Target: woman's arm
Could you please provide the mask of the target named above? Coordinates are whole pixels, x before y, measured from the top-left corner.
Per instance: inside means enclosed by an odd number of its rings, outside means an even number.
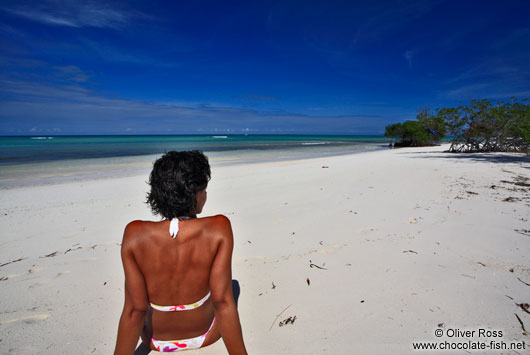
[[[216,222],[215,228],[219,233],[219,243],[210,276],[210,284],[212,303],[213,301],[215,315],[219,330],[229,354],[234,355],[247,354],[243,339],[240,322],[232,291],[232,283],[231,264],[233,245],[233,236],[230,221],[225,216],[218,216]]]
[[[126,228],[124,234],[121,251],[121,255],[125,274],[125,297],[124,308],[119,323],[115,354],[133,354],[142,330],[148,303],[146,287],[143,275],[136,262],[133,251],[137,243],[137,239],[133,237],[138,233],[139,226],[139,222],[131,222]]]

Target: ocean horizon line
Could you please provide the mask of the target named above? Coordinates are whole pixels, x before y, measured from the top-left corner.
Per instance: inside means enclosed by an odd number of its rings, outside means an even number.
[[[0,138],[19,137],[155,137],[159,136],[164,137],[191,136],[303,136],[324,137],[328,136],[333,137],[338,137],[342,136],[347,137],[385,137],[384,134],[334,134],[328,133],[324,134],[304,133],[247,133],[249,134],[241,133],[190,133],[188,134],[31,134],[9,135],[4,135],[0,134]]]

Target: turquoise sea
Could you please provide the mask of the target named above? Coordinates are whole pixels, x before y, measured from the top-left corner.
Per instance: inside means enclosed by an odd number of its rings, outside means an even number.
[[[219,135],[138,136],[48,136],[0,137],[0,188],[8,188],[12,187],[93,178],[129,175],[148,172],[154,159],[166,151],[175,150],[203,150],[209,157],[212,165],[221,165],[308,158],[335,155],[348,154],[386,148],[389,139],[381,136],[336,136],[292,135]]]

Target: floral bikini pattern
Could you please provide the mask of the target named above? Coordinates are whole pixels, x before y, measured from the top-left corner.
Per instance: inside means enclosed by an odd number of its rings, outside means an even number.
[[[213,322],[212,324],[206,333],[200,336],[193,338],[182,340],[174,340],[166,341],[151,339],[156,349],[161,352],[174,352],[183,350],[194,349],[200,348],[204,342],[205,337],[208,333],[213,325]]]
[[[151,303],[150,304],[152,308],[161,311],[182,311],[191,310],[200,307],[210,296],[210,292],[208,292],[208,294],[200,300],[191,304],[183,305],[165,306],[161,306]]]

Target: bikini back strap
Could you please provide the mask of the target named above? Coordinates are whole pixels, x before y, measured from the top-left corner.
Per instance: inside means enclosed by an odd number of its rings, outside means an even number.
[[[200,300],[194,303],[185,305],[165,306],[161,306],[151,303],[150,304],[152,308],[157,310],[160,311],[182,311],[191,310],[199,307],[206,302],[206,301],[210,296],[210,292],[208,292],[207,295]]]

